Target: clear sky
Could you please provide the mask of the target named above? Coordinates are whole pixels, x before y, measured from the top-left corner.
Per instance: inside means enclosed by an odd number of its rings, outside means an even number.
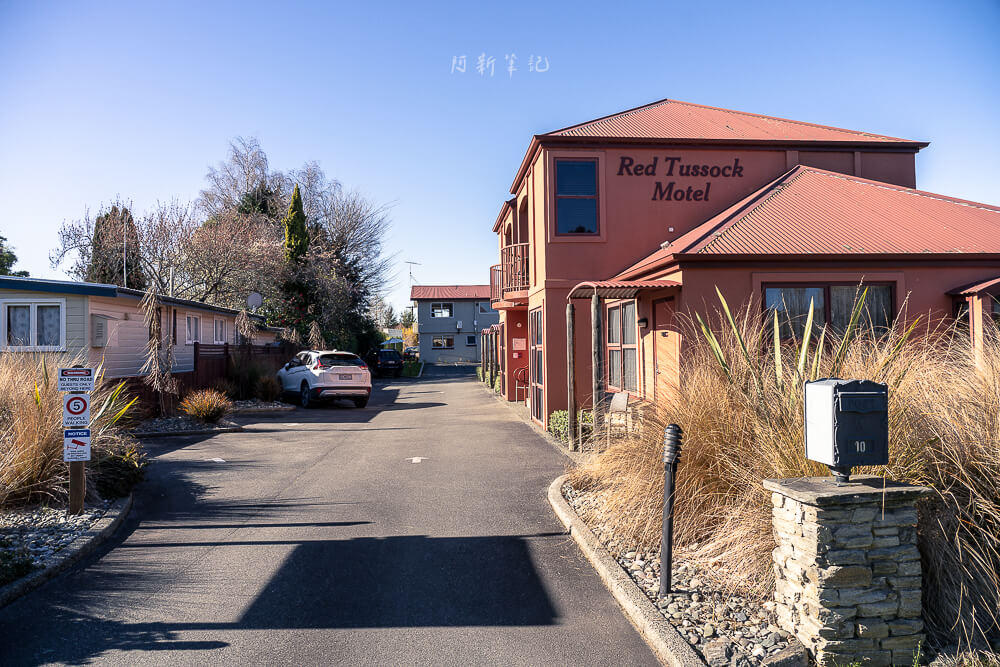
[[[946,2],[640,2],[350,3],[318,2],[0,2],[0,231],[15,247],[21,267],[40,277],[61,277],[46,261],[60,224],[121,195],[140,212],[160,200],[195,198],[209,166],[223,159],[233,136],[257,136],[275,168],[288,169],[316,159],[330,176],[392,207],[393,228],[387,246],[400,262],[390,298],[397,308],[407,305],[408,277],[404,259],[421,263],[413,272],[420,284],[488,283],[488,267],[497,261],[496,239],[490,230],[532,135],[666,97],[931,142],[917,157],[918,188],[1000,205],[1000,2],[993,0]],[[494,74],[475,72],[479,54],[496,59]],[[467,72],[452,72],[453,57],[467,55]],[[543,72],[529,72],[529,57],[542,57]],[[506,71],[508,53],[517,55],[513,74]]]

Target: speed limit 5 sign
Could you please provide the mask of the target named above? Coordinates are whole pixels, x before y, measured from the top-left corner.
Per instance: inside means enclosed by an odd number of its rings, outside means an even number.
[[[90,422],[90,394],[67,394],[63,396],[63,424],[64,428],[85,428],[89,426]]]

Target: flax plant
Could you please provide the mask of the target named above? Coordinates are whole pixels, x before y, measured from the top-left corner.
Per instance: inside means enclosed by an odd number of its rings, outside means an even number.
[[[827,468],[804,458],[802,383],[822,376],[867,379],[889,384],[890,464],[854,471],[931,487],[935,495],[920,506],[919,546],[923,557],[925,620],[933,640],[977,647],[1000,635],[1000,336],[994,332],[985,343],[984,361],[976,366],[967,331],[919,318],[881,333],[864,316],[866,291],[860,289],[845,331],[819,326],[810,307],[798,340],[781,340],[778,313],[759,314],[748,307],[734,314],[720,293],[720,308],[707,318],[699,314],[682,323],[682,387],[648,411],[634,433],[619,439],[571,472],[570,483],[595,494],[601,501],[587,518],[613,537],[612,550],[655,550],[659,543],[662,508],[662,443],[665,424],[678,422],[686,432],[676,489],[675,541],[678,549],[705,567],[726,588],[763,599],[773,591],[770,494],[760,484],[766,478],[829,475]],[[896,321],[907,322],[904,305]]]

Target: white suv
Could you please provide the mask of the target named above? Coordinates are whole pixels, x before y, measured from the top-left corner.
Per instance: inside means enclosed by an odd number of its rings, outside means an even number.
[[[353,400],[356,407],[362,408],[366,406],[370,397],[372,384],[370,370],[361,358],[350,352],[333,350],[329,351],[320,351],[308,350],[299,353],[277,372],[277,378],[286,394],[298,394],[302,407],[308,407],[314,402],[324,399],[346,398]]]

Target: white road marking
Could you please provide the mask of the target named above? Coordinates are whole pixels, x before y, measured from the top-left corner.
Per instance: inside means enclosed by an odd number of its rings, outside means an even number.
[[[205,459],[205,461],[210,462],[220,463],[224,463],[226,462],[224,459],[220,458],[212,458],[210,459]]]
[[[423,460],[427,460],[427,457],[422,457],[416,456],[418,457],[413,457],[406,459],[412,463],[417,464],[421,463]]]
[[[284,426],[291,427],[299,426],[302,424],[300,423],[285,423]]]

